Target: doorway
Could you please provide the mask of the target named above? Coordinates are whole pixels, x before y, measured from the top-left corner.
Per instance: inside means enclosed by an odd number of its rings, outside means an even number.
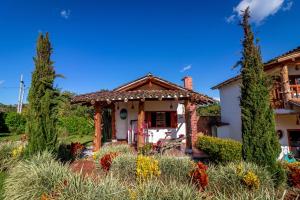
[[[288,136],[290,151],[293,152],[296,158],[300,158],[300,130],[289,130],[288,132]]]

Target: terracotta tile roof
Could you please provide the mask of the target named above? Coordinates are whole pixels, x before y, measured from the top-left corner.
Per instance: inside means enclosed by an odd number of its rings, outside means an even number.
[[[296,48],[282,54],[281,55],[274,58],[264,63],[264,67],[266,68],[270,66],[279,62],[280,62],[280,59],[282,59],[298,54],[300,54],[300,46]],[[238,75],[234,77],[233,77],[222,82],[212,87],[211,89],[217,89],[230,83],[235,82],[235,81],[240,79],[241,77],[242,76]]]
[[[148,74],[135,80],[131,81],[120,86],[112,90],[114,91],[118,91],[123,90],[123,88],[130,86],[128,85],[132,85],[134,84],[151,78],[152,80],[156,80],[160,82],[162,82],[172,87],[180,90],[184,90],[187,91],[187,89],[179,85],[175,84],[160,77],[152,75],[153,74],[149,73]]]
[[[102,91],[85,94],[76,96],[72,99],[72,103],[85,103],[90,104],[92,101],[97,102],[103,102],[122,101],[139,100],[143,99],[148,100],[159,100],[176,99],[180,100],[189,99],[193,102],[199,104],[208,104],[216,102],[211,98],[205,95],[200,94],[195,92],[186,90],[187,91],[179,90],[135,90],[133,91]]]

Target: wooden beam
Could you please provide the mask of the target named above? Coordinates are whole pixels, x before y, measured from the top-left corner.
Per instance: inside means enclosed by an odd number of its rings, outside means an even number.
[[[192,153],[192,132],[191,115],[192,117],[191,108],[191,102],[188,100],[187,99],[184,103],[185,109],[185,115],[186,131],[186,153]]]
[[[283,96],[284,106],[285,108],[289,108],[289,99],[291,99],[291,95],[290,88],[288,72],[288,67],[289,66],[285,65],[281,68],[280,76],[281,75],[282,86]]]
[[[144,145],[144,129],[145,115],[144,106],[144,102],[139,102],[138,111],[138,127],[137,144],[137,148],[143,147]]]
[[[112,106],[112,112],[111,113],[112,117],[111,121],[112,119],[112,139],[115,140],[116,138],[116,122],[115,124],[116,121],[115,115],[116,116],[115,110],[116,112],[115,105],[114,103]]]
[[[93,144],[94,146],[93,150],[94,152],[99,150],[101,147],[102,131],[102,110],[100,105],[96,103],[94,106],[95,110],[94,117],[94,121],[95,131]]]

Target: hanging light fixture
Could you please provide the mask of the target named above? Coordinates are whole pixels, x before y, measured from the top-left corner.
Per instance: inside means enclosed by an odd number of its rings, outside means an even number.
[[[119,103],[117,103],[117,110],[119,110]]]
[[[134,104],[132,100],[131,110],[132,109],[134,109]]]
[[[170,108],[171,109],[173,109],[173,106],[171,101]]]

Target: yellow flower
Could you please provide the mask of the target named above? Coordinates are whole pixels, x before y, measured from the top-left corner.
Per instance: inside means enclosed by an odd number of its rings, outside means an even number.
[[[129,193],[130,200],[137,200],[137,192],[131,189],[128,189]]]
[[[260,181],[257,175],[252,171],[248,171],[244,176],[243,179],[243,183],[250,188],[257,188],[255,189],[259,188],[260,184]]]
[[[238,176],[242,176],[244,169],[243,171],[243,166],[241,162],[236,168],[236,169]]]
[[[17,147],[12,150],[12,156],[13,158],[17,158],[23,153],[23,149],[24,149],[22,145],[18,147]]]
[[[160,176],[160,173],[158,161],[152,157],[148,156],[139,155],[137,159],[137,164],[136,173],[139,180],[146,180],[155,176]]]

